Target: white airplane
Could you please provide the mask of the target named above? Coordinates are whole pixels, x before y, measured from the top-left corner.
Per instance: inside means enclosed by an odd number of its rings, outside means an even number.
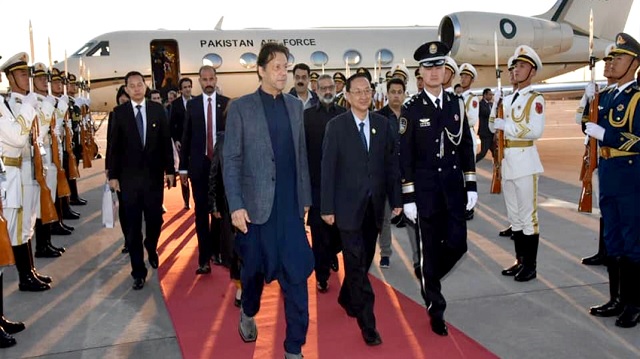
[[[615,0],[615,11],[611,11],[612,2],[601,0],[558,0],[550,10],[543,14],[531,17],[481,12],[459,12],[445,16],[438,27],[317,28],[293,30],[254,29],[234,30],[222,30],[220,20],[213,31],[120,31],[103,34],[91,40],[67,59],[68,72],[78,74],[80,59],[91,75],[91,106],[93,111],[110,111],[115,105],[116,89],[123,84],[124,75],[131,70],[138,70],[149,79],[152,87],[164,91],[177,85],[179,78],[188,77],[194,81],[194,94],[198,93],[197,79],[198,69],[204,64],[214,65],[218,73],[218,85],[224,94],[233,98],[254,91],[258,85],[256,65],[257,55],[262,44],[268,41],[283,42],[291,52],[290,63],[306,63],[315,71],[328,73],[353,71],[359,67],[366,67],[378,77],[396,63],[403,62],[412,72],[418,64],[412,59],[415,49],[424,42],[439,39],[450,46],[452,57],[459,63],[469,62],[477,68],[478,76],[473,87],[495,86],[494,34],[497,34],[499,61],[503,69],[518,45],[524,44],[533,48],[543,60],[544,68],[535,79],[541,81],[588,65],[589,11],[594,10],[594,55],[600,58],[617,33],[623,30],[633,0]],[[64,61],[54,66],[64,70]],[[503,72],[502,81],[507,84],[507,77]],[[408,88],[416,90],[412,81]]]

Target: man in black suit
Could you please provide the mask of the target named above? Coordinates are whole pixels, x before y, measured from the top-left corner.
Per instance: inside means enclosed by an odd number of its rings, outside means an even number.
[[[344,108],[335,104],[335,84],[330,74],[323,74],[317,79],[318,85],[317,91],[320,101],[317,105],[304,111],[304,122],[307,153],[312,194],[312,204],[307,219],[307,223],[310,227],[312,238],[312,246],[315,262],[315,272],[318,290],[324,294],[328,289],[328,281],[336,252],[340,245],[339,233],[336,226],[329,226],[322,220],[320,212],[321,194],[321,169],[322,147],[326,126],[329,121],[336,116],[345,112]]]
[[[219,131],[224,131],[225,123],[225,110],[230,99],[215,92],[217,80],[216,71],[212,66],[204,65],[199,69],[199,81],[203,94],[195,97],[187,103],[180,152],[180,159],[179,170],[181,182],[186,183],[190,180],[195,204],[195,221],[199,253],[197,274],[207,274],[211,272],[210,262],[213,258],[215,264],[223,264],[220,255],[220,220],[211,216],[208,205],[209,177],[215,142],[215,134]]]
[[[347,80],[345,95],[350,104],[350,110],[332,119],[327,125],[323,146],[321,182],[321,212],[323,220],[330,225],[337,224],[343,244],[343,254],[346,274],[338,300],[349,316],[356,317],[364,339],[367,345],[379,345],[382,341],[377,331],[373,309],[374,301],[374,293],[367,275],[374,255],[376,239],[382,224],[385,202],[387,197],[395,215],[399,215],[401,211],[400,175],[398,154],[397,138],[387,119],[378,114],[370,112],[372,89],[365,73],[357,73]]]
[[[494,154],[495,146],[493,139],[494,135],[489,129],[489,119],[493,102],[492,103],[493,94],[490,88],[484,88],[482,98],[479,105],[479,124],[477,133],[481,141],[481,150],[476,156],[476,163],[483,159],[488,151],[491,150],[491,153]]]
[[[192,81],[188,78],[183,78],[179,80],[179,85],[181,96],[172,102],[170,108],[170,126],[171,136],[179,154],[181,150],[181,145],[185,112],[188,101],[192,98],[191,94],[192,88]],[[188,182],[181,182],[181,186],[184,205],[184,209],[190,209],[189,199],[190,193]]]
[[[109,161],[108,168],[109,184],[112,190],[120,191],[127,223],[125,237],[129,247],[132,270],[131,274],[134,279],[133,289],[138,290],[143,288],[146,279],[147,269],[144,262],[142,227],[142,216],[144,215],[146,234],[144,246],[147,250],[149,263],[152,268],[158,268],[159,261],[156,249],[161,230],[164,175],[169,189],[173,186],[175,173],[172,147],[167,117],[163,105],[145,99],[144,95],[147,88],[142,74],[136,71],[131,71],[125,77],[125,88],[132,100],[114,108],[114,113],[108,157]]]

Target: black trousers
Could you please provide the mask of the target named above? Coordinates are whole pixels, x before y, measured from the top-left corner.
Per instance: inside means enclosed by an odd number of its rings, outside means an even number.
[[[478,162],[484,158],[489,150],[491,150],[492,155],[495,155],[495,144],[493,135],[488,136],[487,135],[483,136],[480,136],[481,142],[481,148],[480,152],[476,155],[476,162]]]
[[[345,277],[339,295],[339,302],[351,309],[356,314],[358,323],[361,329],[375,329],[376,323],[373,308],[374,308],[375,296],[370,282],[368,276],[368,272],[374,256],[376,243],[379,230],[376,223],[373,207],[370,200],[361,227],[359,230],[352,231],[346,230],[340,230],[340,236],[343,246],[343,255],[345,271]]]
[[[201,175],[193,177],[189,174],[195,206],[195,224],[198,243],[198,249],[199,253],[198,260],[198,265],[202,266],[210,262],[212,254],[220,254],[220,235],[221,227],[220,220],[213,217],[209,210],[208,196],[209,188],[209,170],[202,171]],[[205,159],[206,165],[210,165],[209,161]]]
[[[329,280],[331,261],[336,253],[336,242],[339,243],[339,239],[340,233],[336,226],[330,226],[321,219],[320,208],[313,206],[309,209],[308,218],[308,223],[310,227],[312,239],[312,249],[314,254],[315,264],[315,272],[316,280],[321,282]]]
[[[146,278],[147,270],[144,260],[144,246],[149,251],[156,251],[158,241],[161,231],[161,227],[163,222],[162,215],[163,187],[162,180],[158,185],[129,188],[121,179],[121,196],[122,200],[121,204],[124,208],[124,212],[126,220],[126,226],[122,227],[125,232],[125,242],[128,245],[132,269],[131,274],[133,278]],[[142,221],[144,215],[145,225],[145,237],[143,246]]]

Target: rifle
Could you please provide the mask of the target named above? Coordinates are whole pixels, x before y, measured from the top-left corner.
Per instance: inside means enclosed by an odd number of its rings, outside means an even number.
[[[597,141],[594,137],[589,137],[585,144],[585,151],[582,160],[580,179],[582,182],[582,186],[580,198],[578,205],[578,211],[592,213],[592,195],[593,191],[592,184],[593,171],[597,168]],[[589,67],[591,71],[591,83],[595,85],[595,64],[596,60],[593,54],[593,48],[594,44],[593,35],[593,13],[591,9],[589,23]],[[589,108],[589,122],[598,123],[598,114],[599,94],[597,91],[594,98],[590,101]]]
[[[15,259],[13,253],[10,237],[8,230],[8,225],[6,220],[3,214],[3,208],[2,199],[6,196],[5,192],[0,195],[0,267],[15,264]],[[4,170],[4,165],[0,166]],[[4,190],[0,191],[4,192]]]
[[[86,106],[82,104],[81,113],[81,120],[79,125],[81,134],[80,139],[81,140],[82,152],[83,168],[91,168],[92,164],[91,162],[93,150],[91,147],[91,142],[90,135],[86,127],[86,117],[85,119],[87,113]]]
[[[494,137],[495,149],[493,156],[493,163],[492,180],[490,190],[491,194],[501,194],[501,165],[504,155],[504,131],[502,130],[496,129]],[[498,47],[497,40],[497,33],[494,32],[495,67],[498,89],[501,90],[501,80],[500,76],[501,72],[499,68]],[[502,118],[504,117],[503,113],[502,98],[497,102],[496,118]]]
[[[67,153],[68,157],[69,179],[73,180],[81,177],[80,175],[75,154],[73,153],[72,140],[73,135],[69,123],[68,117],[69,111],[65,115],[64,125],[65,131],[65,150]]]
[[[57,195],[60,197],[65,197],[70,196],[71,193],[69,185],[67,180],[65,171],[61,163],[59,155],[59,145],[58,138],[54,130],[56,123],[56,118],[54,113],[51,120],[50,129],[52,147],[52,151],[51,158],[57,169]]]
[[[52,223],[58,221],[57,211],[54,203],[51,197],[51,192],[47,185],[45,175],[45,169],[44,169],[42,156],[38,142],[39,124],[39,120],[36,118],[33,122],[31,134],[31,138],[33,151],[33,166],[35,179],[40,187],[40,215],[42,223],[45,224]]]

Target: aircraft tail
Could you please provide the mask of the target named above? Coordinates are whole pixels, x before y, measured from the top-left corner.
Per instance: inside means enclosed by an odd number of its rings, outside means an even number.
[[[594,19],[594,37],[614,41],[616,34],[623,31],[634,0],[617,0],[613,1],[605,0],[558,0],[550,10],[543,14],[536,16],[544,19],[568,24],[573,28],[575,32],[588,35],[589,31],[589,17],[590,9],[593,9]]]

